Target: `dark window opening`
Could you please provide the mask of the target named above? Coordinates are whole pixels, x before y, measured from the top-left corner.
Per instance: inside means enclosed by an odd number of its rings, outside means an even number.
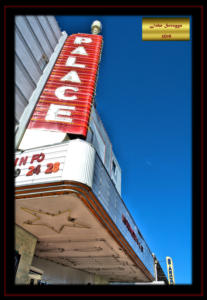
[[[116,165],[114,161],[112,163],[112,170],[115,175],[116,169]]]
[[[18,267],[21,255],[20,255],[18,251],[15,250],[14,257],[14,274],[16,277],[16,274]]]

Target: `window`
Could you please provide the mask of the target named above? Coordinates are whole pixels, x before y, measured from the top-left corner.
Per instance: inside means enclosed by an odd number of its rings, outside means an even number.
[[[100,132],[97,128],[97,127],[94,126],[93,131],[93,141],[92,143],[97,152],[101,159],[103,163],[104,165],[105,163],[105,156],[106,146],[103,138]]]
[[[116,172],[116,165],[114,161],[112,163],[112,170],[115,175]]]
[[[21,255],[20,255],[18,251],[15,250],[14,257],[14,273],[16,277],[16,274],[18,267]]]

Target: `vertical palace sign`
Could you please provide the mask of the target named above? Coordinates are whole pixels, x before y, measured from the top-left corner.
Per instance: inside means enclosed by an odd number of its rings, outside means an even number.
[[[91,34],[82,34],[78,33],[68,37],[63,47],[46,84],[41,94],[27,128],[30,129],[45,129],[83,136],[86,137],[91,108],[95,91],[98,68],[101,54],[102,44],[102,36]]]

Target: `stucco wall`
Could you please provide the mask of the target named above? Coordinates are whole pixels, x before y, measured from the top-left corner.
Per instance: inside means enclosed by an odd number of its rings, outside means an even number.
[[[47,282],[47,284],[89,284],[87,283],[96,284],[107,284],[107,281],[99,276],[78,270],[67,267],[48,260],[34,256],[32,263],[32,266],[36,267],[44,271],[44,273],[42,276],[42,280]]]
[[[32,235],[17,225],[15,225],[15,248],[19,253],[21,255],[16,275],[15,282],[17,284],[29,284],[29,279],[28,275],[30,266],[32,262],[33,257],[36,245],[37,239]]]

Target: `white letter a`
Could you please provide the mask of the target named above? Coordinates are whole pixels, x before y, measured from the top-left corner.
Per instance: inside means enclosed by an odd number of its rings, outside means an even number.
[[[79,83],[81,83],[81,81],[76,71],[71,71],[67,74],[62,78],[61,77],[61,81],[69,81]]]
[[[71,52],[71,54],[77,54],[84,55],[88,55],[84,47],[82,46],[80,46],[78,47]]]

